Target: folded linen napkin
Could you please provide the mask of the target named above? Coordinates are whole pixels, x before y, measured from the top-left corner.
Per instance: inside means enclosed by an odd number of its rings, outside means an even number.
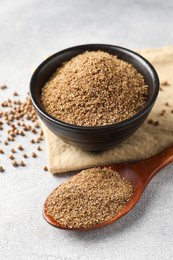
[[[69,145],[60,139],[54,134],[42,123],[42,127],[44,134],[47,148],[48,170],[53,174],[73,171],[100,165],[105,165],[111,163],[116,163],[147,158],[153,155],[167,147],[173,143],[173,46],[169,46],[165,47],[152,49],[141,50],[137,52],[151,62],[157,71],[161,82],[161,87],[158,98],[148,118],[140,128],[128,139],[114,148],[99,153],[87,152],[75,147]]]

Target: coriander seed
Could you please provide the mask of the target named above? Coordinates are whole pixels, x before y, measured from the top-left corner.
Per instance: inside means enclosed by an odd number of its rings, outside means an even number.
[[[3,109],[0,112],[0,128],[3,132],[4,130],[4,135],[5,137],[5,131],[7,132],[7,136],[5,140],[3,142],[4,145],[7,145],[15,140],[18,135],[23,136],[25,136],[24,130],[33,132],[32,133],[32,134],[36,134],[35,138],[40,138],[40,132],[35,131],[35,127],[34,124],[38,124],[36,114],[31,102],[30,98],[27,96],[24,102],[18,99],[8,99],[4,101],[0,104]],[[26,164],[23,161],[17,162],[13,154],[17,152],[16,151],[13,147],[10,150],[11,154],[8,155],[9,160],[12,160],[12,164],[14,167],[23,166]],[[23,151],[23,149],[22,145],[18,145],[17,149],[18,152]],[[28,117],[30,121],[27,125],[26,123],[26,118]],[[27,158],[28,156],[24,152],[23,157],[23,158]],[[16,96],[19,94],[16,92],[14,92],[14,96]],[[33,156],[37,156],[35,153]],[[3,153],[2,150],[0,153]],[[30,125],[28,124],[31,123]],[[7,131],[6,129],[7,126]]]
[[[3,167],[1,165],[0,167],[0,171],[1,173],[5,171]]]
[[[169,86],[169,84],[167,80],[163,81],[161,83],[162,86]]]
[[[153,124],[153,120],[151,119],[150,118],[147,122],[150,124]]]
[[[15,158],[13,154],[10,154],[9,157],[9,159],[14,160],[12,159],[16,159]]]
[[[13,154],[14,153],[16,152],[14,148],[10,148],[12,149],[10,150]]]
[[[154,124],[156,126],[158,126],[159,125],[159,121],[155,121]]]
[[[42,149],[39,145],[37,148],[38,151],[42,151]]]
[[[44,171],[48,171],[48,170],[47,166],[44,166],[43,169]]]
[[[1,148],[0,150],[0,154],[4,154],[4,152]]]
[[[15,161],[13,161],[12,164],[14,167],[18,167],[19,166],[17,162]]]
[[[24,162],[22,160],[19,162],[19,166],[25,167],[26,166]]]
[[[23,155],[24,158],[28,158],[27,154],[25,152]]]
[[[3,90],[7,88],[7,85],[1,85],[0,88]]]
[[[15,92],[14,91],[13,96],[18,96],[18,94],[19,93]]]
[[[34,158],[38,157],[36,156],[38,155],[34,152],[32,152],[31,156]]]
[[[24,150],[22,146],[20,145],[19,144],[18,148],[21,152],[22,151]]]

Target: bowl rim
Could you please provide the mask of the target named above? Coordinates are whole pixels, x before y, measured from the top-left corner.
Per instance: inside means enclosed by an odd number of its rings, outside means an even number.
[[[29,90],[30,97],[32,102],[34,106],[42,116],[51,121],[52,123],[60,125],[60,126],[72,129],[81,130],[104,130],[110,128],[120,128],[125,127],[130,124],[131,124],[138,119],[138,118],[147,113],[154,104],[159,92],[159,78],[157,73],[155,69],[151,63],[145,58],[139,54],[127,48],[115,45],[99,43],[92,43],[94,44],[89,43],[91,44],[86,44],[78,45],[71,47],[67,48],[57,52],[50,56],[42,62],[40,64],[33,73],[30,81]],[[102,48],[112,48],[118,50],[120,50],[124,52],[129,53],[133,56],[137,56],[136,57],[147,65],[147,70],[148,68],[154,79],[155,83],[155,88],[152,95],[148,100],[144,107],[135,114],[132,116],[124,120],[114,123],[105,125],[93,126],[82,126],[68,123],[55,118],[49,114],[41,107],[37,101],[37,100],[33,94],[33,87],[35,79],[37,76],[40,70],[48,63],[57,56],[67,52],[82,48],[84,48],[83,52],[88,50],[86,49],[91,47],[95,47]]]

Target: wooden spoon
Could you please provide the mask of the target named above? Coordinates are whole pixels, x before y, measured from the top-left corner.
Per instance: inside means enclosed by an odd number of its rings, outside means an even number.
[[[46,214],[45,206],[46,204],[46,200],[43,206],[43,215],[46,221],[50,224],[56,227],[69,230],[89,230],[99,228],[110,224],[114,222],[126,214],[136,205],[140,198],[145,188],[154,175],[165,166],[172,162],[173,162],[173,145],[165,150],[147,159],[131,163],[115,164],[104,166],[101,167],[110,167],[114,170],[118,172],[125,179],[132,183],[134,190],[133,196],[129,202],[111,219],[103,222],[99,224],[85,228],[70,228],[62,225],[55,220],[53,218]]]

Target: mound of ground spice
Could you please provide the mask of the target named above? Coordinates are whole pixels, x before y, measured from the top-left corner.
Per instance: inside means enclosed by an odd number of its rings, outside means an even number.
[[[79,174],[78,174],[70,178],[51,193],[48,198],[45,205],[46,210],[46,214],[50,216],[61,224],[61,225],[73,228],[89,227],[110,219],[118,213],[131,198],[133,194],[133,188],[132,184],[120,177],[118,173],[114,171],[110,168],[103,168],[97,167],[81,171]]]
[[[62,121],[76,125],[85,126],[100,126],[115,123],[127,119],[135,114],[146,104],[148,88],[142,75],[138,73],[136,69],[130,64],[108,53],[101,51],[91,51],[76,56],[59,67],[42,89],[41,98],[42,103],[47,113],[56,118]]]

